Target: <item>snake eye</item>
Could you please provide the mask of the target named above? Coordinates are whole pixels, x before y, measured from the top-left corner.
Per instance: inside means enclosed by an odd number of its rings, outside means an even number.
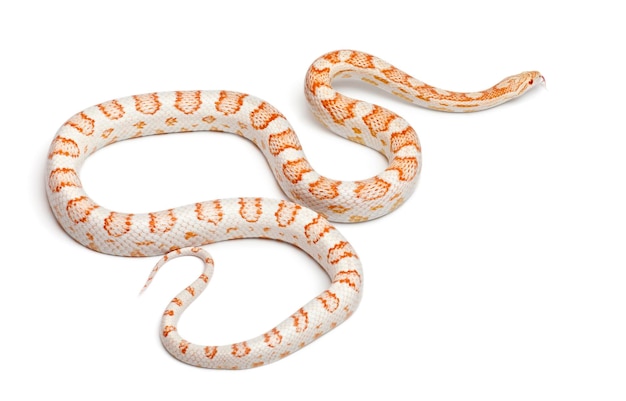
[[[532,78],[528,83],[530,85],[532,85],[534,81]]]

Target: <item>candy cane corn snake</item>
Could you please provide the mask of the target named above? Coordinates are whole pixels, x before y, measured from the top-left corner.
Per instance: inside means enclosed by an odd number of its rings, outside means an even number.
[[[378,87],[416,105],[442,111],[463,112],[483,110],[516,98],[544,81],[539,72],[526,72],[506,78],[487,90],[470,93],[451,92],[427,85],[378,58],[358,51],[344,50],[327,53],[312,64],[306,76],[305,94],[315,116],[336,134],[379,151],[388,159],[388,167],[376,176],[360,181],[341,181],[321,176],[309,164],[294,130],[283,115],[269,103],[247,94],[228,91],[185,91],[143,94],[104,102],[76,114],[62,125],[51,144],[47,166],[46,187],[51,210],[64,230],[80,244],[102,253],[125,256],[166,255],[157,263],[146,286],[166,260],[190,254],[204,260],[205,269],[201,276],[172,300],[162,318],[161,341],[173,356],[186,363],[209,368],[240,369],[265,365],[293,353],[339,325],[355,311],[362,295],[363,274],[359,258],[350,244],[329,222],[358,222],[380,217],[399,207],[414,191],[421,166],[421,147],[415,131],[405,120],[390,110],[367,102],[350,98],[334,90],[330,82],[338,77],[356,79]],[[250,140],[261,150],[282,190],[292,201],[261,198],[218,199],[142,214],[133,214],[109,210],[92,200],[84,190],[79,177],[81,167],[88,156],[107,145],[127,139],[152,135],[187,131],[217,131],[234,133]],[[330,287],[262,335],[242,342],[217,346],[196,345],[184,340],[177,331],[177,322],[183,312],[205,287],[213,273],[213,261],[201,245],[238,238],[268,238],[293,244],[314,258],[330,277]]]

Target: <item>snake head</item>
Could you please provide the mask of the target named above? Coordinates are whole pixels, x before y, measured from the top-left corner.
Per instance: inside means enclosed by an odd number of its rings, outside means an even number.
[[[516,97],[521,95],[533,88],[540,85],[545,84],[545,79],[539,71],[526,71],[510,77],[506,78],[496,86],[500,88],[505,88]]]
[[[520,94],[521,94],[539,85],[545,85],[545,79],[539,71],[531,71],[523,73],[524,77],[524,80],[520,90],[521,90]]]

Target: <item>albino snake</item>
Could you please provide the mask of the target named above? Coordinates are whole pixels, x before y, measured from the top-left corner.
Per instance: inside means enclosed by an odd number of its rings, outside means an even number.
[[[450,92],[426,85],[380,59],[358,51],[344,50],[327,53],[313,63],[306,76],[305,93],[313,112],[330,130],[343,137],[375,149],[387,157],[389,165],[383,172],[366,180],[351,182],[332,180],[316,173],[307,160],[294,131],[283,115],[267,102],[246,94],[224,91],[186,91],[144,94],[101,103],[72,116],[59,130],[50,147],[46,179],[47,193],[52,212],[65,231],[80,244],[102,253],[125,256],[165,255],[157,265],[147,283],[167,260],[180,255],[193,255],[205,260],[205,272],[169,304],[163,318],[161,339],[168,351],[179,360],[193,365],[211,368],[237,369],[254,367],[270,363],[298,350],[340,324],[354,312],[361,298],[363,275],[360,262],[354,249],[328,221],[358,222],[383,216],[400,206],[413,193],[421,167],[421,150],[417,135],[405,120],[385,108],[341,95],[330,86],[333,78],[355,78],[381,88],[409,102],[432,109],[457,112],[477,111],[495,106],[519,96],[544,81],[539,72],[525,72],[505,79],[487,90],[471,93]],[[257,198],[217,199],[144,214],[130,214],[108,210],[95,202],[84,191],[79,178],[80,168],[88,156],[105,146],[129,138],[185,131],[218,131],[235,133],[252,141],[261,150],[282,190],[292,201]],[[332,281],[330,287],[279,324],[256,338],[223,346],[202,346],[186,342],[177,332],[176,323],[184,310],[204,288],[213,271],[212,259],[200,245],[237,238],[269,238],[293,244],[306,252],[320,264]]]

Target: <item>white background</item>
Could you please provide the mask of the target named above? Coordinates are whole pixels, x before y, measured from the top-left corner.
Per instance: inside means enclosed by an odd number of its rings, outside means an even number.
[[[58,1],[4,2],[0,8],[1,60],[2,188],[3,263],[0,269],[1,390],[6,400],[195,399],[364,399],[476,400],[626,400],[626,222],[624,96],[624,21],[608,1],[562,3],[465,1],[226,1],[74,2]],[[390,107],[411,122],[419,134],[425,158],[418,190],[399,210],[374,222],[337,226],[359,253],[365,272],[365,294],[359,309],[346,323],[303,350],[270,366],[244,371],[212,371],[187,366],[170,357],[160,345],[157,326],[166,303],[200,273],[197,261],[183,259],[170,263],[144,295],[136,296],[157,258],[137,259],[102,255],[81,247],[59,228],[47,206],[44,185],[46,151],[58,127],[75,112],[109,99],[147,92],[190,89],[227,89],[247,92],[267,100],[286,115],[295,128],[312,165],[322,174],[343,180],[368,178],[386,167],[379,154],[327,133],[310,114],[303,95],[303,77],[311,61],[326,52],[346,47],[373,53],[425,82],[451,90],[478,91],[522,70],[539,69],[549,85],[501,107],[476,114],[455,115],[414,108],[362,84],[339,84],[345,93]],[[231,134],[200,133],[133,140],[106,148],[88,160],[81,174],[86,191],[100,204],[118,211],[147,212],[220,197],[255,196],[284,198],[255,146]],[[179,329],[191,341],[208,344],[238,342],[265,332],[324,289],[329,282],[317,265],[295,248],[271,241],[245,240],[207,246],[216,260],[216,276],[207,291],[182,319]]]

